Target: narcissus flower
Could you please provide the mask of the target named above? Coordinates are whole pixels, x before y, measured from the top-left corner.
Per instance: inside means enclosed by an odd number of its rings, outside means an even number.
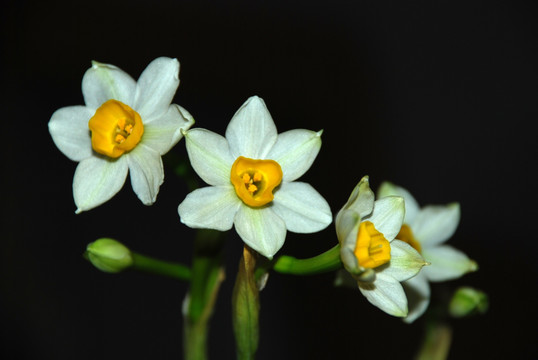
[[[396,238],[409,244],[419,252],[430,265],[426,267],[415,277],[404,282],[404,288],[410,299],[410,311],[405,321],[410,323],[422,315],[428,306],[430,297],[430,289],[429,282],[439,282],[458,278],[468,272],[474,271],[478,268],[476,263],[468,258],[464,253],[448,245],[443,245],[454,233],[459,223],[460,217],[460,207],[458,203],[453,203],[446,205],[431,205],[420,208],[414,197],[404,188],[385,182],[380,187],[378,191],[378,197],[382,198],[388,196],[400,196],[404,198],[406,211],[404,222]]]
[[[329,206],[323,197],[309,184],[295,181],[309,169],[321,147],[321,132],[298,129],[278,134],[271,116],[263,100],[255,96],[248,99],[234,115],[226,130],[225,137],[204,129],[196,128],[184,132],[187,150],[192,167],[203,180],[211,186],[198,189],[189,194],[179,206],[178,211],[182,222],[191,228],[204,228],[226,231],[234,225],[237,232],[246,244],[264,256],[271,258],[283,245],[287,230],[299,233],[310,233],[322,230],[332,222],[332,216]]]
[[[371,303],[387,313],[394,316],[405,317],[408,312],[407,298],[400,282],[407,280],[415,276],[426,263],[417,251],[406,243],[395,239],[402,225],[405,213],[403,198],[394,196],[376,200],[374,194],[369,185],[369,180],[366,175],[354,189],[348,201],[339,212],[335,221],[337,236],[341,246],[341,257],[345,268],[353,277],[356,281],[360,291],[367,299]]]
[[[186,110],[175,104],[171,104],[179,83],[179,62],[175,59],[160,57],[151,62],[141,75],[137,82],[120,69],[112,65],[93,62],[91,68],[86,71],[82,81],[82,90],[86,106],[70,106],[59,109],[52,116],[49,122],[49,130],[55,144],[69,159],[79,162],[73,179],[73,194],[78,213],[97,207],[112,198],[122,188],[129,171],[134,192],[146,206],[154,203],[164,176],[161,156],[168,152],[182,137],[182,130],[188,129],[194,122],[193,118]]]

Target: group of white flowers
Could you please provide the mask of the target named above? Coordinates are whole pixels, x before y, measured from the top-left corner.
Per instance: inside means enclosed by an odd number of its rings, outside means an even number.
[[[311,233],[323,230],[332,222],[332,213],[326,200],[309,184],[297,181],[311,166],[321,147],[321,132],[299,129],[278,134],[272,118],[263,100],[255,96],[248,99],[233,116],[223,136],[202,128],[191,128],[195,120],[186,110],[172,102],[179,83],[179,62],[175,59],[161,57],[150,63],[137,82],[116,66],[94,62],[84,75],[81,86],[86,106],[63,107],[54,113],[49,123],[49,130],[56,146],[70,159],[78,162],[73,181],[73,194],[78,213],[92,209],[111,199],[122,188],[129,172],[134,192],[145,205],[153,205],[164,178],[162,157],[184,136],[191,166],[209,186],[192,191],[178,206],[181,222],[192,228],[204,228],[225,231],[234,227],[245,244],[267,258],[272,258],[284,244],[286,232]],[[391,315],[403,317],[410,322],[420,316],[428,306],[430,293],[429,282],[453,279],[476,269],[476,264],[460,251],[442,244],[453,235],[459,223],[460,209],[457,203],[444,206],[428,206],[420,209],[415,199],[403,188],[387,183],[380,187],[377,201],[369,185],[368,177],[364,177],[353,191],[348,201],[336,216],[335,224],[344,267],[357,283],[360,291],[373,304]],[[413,293],[413,301],[408,302],[406,293]]]

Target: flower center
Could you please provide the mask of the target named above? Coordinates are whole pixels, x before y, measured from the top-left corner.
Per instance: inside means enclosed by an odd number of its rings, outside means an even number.
[[[396,237],[396,239],[403,241],[407,243],[420,253],[421,253],[421,246],[419,242],[415,238],[411,229],[408,225],[404,224],[403,224],[400,230],[400,231]]]
[[[391,250],[389,241],[385,239],[384,235],[377,230],[372,222],[368,221],[365,221],[360,223],[354,253],[361,267],[366,268],[375,268],[388,262],[391,258],[390,253]]]
[[[283,174],[280,166],[275,160],[257,160],[239,156],[232,165],[230,177],[231,181],[234,186],[237,196],[246,204],[253,207],[260,207],[272,201],[274,197],[272,192],[281,182]]]
[[[132,150],[140,141],[144,131],[141,116],[129,106],[116,100],[108,100],[97,109],[94,115],[89,121],[88,125],[91,131],[92,148],[99,153],[113,158],[117,158],[125,152]]]

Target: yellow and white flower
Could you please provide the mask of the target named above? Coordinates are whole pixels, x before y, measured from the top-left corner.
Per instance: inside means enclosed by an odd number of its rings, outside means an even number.
[[[448,245],[443,245],[454,233],[459,223],[460,217],[460,206],[457,202],[446,205],[431,205],[420,208],[415,198],[404,188],[385,182],[380,187],[378,191],[378,197],[382,198],[388,196],[400,196],[404,198],[406,213],[403,225],[396,238],[409,244],[419,252],[430,265],[426,267],[416,276],[403,283],[405,289],[410,298],[410,310],[408,315],[404,320],[410,323],[422,315],[429,305],[430,293],[429,282],[439,282],[459,278],[465,273],[477,270],[477,264],[462,252]]]
[[[271,116],[263,100],[255,96],[248,99],[234,115],[226,130],[225,137],[204,129],[196,128],[184,132],[187,150],[192,167],[209,186],[191,192],[179,206],[178,211],[182,222],[191,228],[206,228],[225,231],[234,227],[245,244],[270,259],[283,245],[287,230],[299,233],[310,233],[322,230],[332,222],[332,216],[329,206],[323,197],[309,184],[295,181],[309,169],[321,147],[321,132],[298,129],[278,134]]]
[[[91,68],[86,71],[82,81],[82,90],[86,106],[70,106],[59,109],[52,116],[49,122],[49,130],[55,144],[69,159],[79,162],[73,179],[73,194],[78,213],[97,207],[112,198],[122,188],[129,171],[134,192],[145,205],[153,205],[164,178],[164,174],[161,156],[168,152],[182,137],[182,130],[188,129],[194,122],[193,118],[186,110],[175,104],[171,104],[179,83],[179,62],[175,59],[160,57],[151,62],[141,75],[137,82],[120,69],[112,65],[93,62]]]
[[[426,263],[417,251],[406,243],[395,239],[402,225],[405,214],[404,201],[402,197],[394,196],[376,200],[374,194],[369,185],[369,179],[365,175],[354,189],[348,201],[339,212],[335,221],[337,236],[341,246],[341,257],[345,268],[353,277],[356,281],[360,291],[367,299],[371,303],[390,315],[402,317],[407,316],[408,308],[406,295],[400,283],[415,276]]]

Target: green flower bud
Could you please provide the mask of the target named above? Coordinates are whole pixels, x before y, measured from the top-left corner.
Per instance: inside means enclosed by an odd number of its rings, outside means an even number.
[[[472,315],[476,313],[484,314],[487,311],[489,303],[487,294],[482,291],[469,287],[461,287],[456,290],[449,304],[449,311],[452,316],[457,318]]]
[[[116,240],[108,238],[102,238],[88,244],[85,255],[88,260],[97,268],[102,271],[110,273],[117,273],[129,267],[133,264],[133,258],[130,250],[125,246]]]

